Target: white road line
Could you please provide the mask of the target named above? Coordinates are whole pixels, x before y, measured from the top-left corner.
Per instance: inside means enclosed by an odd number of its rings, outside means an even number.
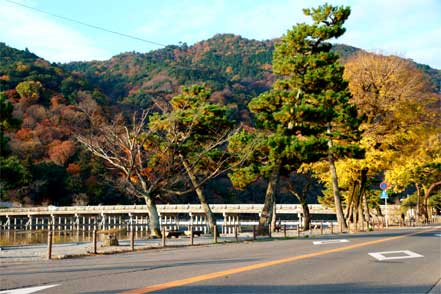
[[[386,260],[404,259],[413,258],[424,257],[424,256],[408,250],[403,250],[399,251],[393,251],[381,252],[367,253],[371,256],[381,261]],[[393,254],[393,256],[385,256],[388,254]]]
[[[407,227],[405,228],[409,230],[418,229],[426,229],[437,228],[441,228],[441,226],[439,225],[432,225],[428,226],[419,226],[411,227]]]
[[[59,284],[54,284],[56,285],[39,286],[35,287],[22,288],[18,289],[14,289],[2,291],[0,291],[0,294],[26,294],[33,293],[50,288],[57,286],[59,286]]]
[[[313,241],[313,244],[316,245],[335,244],[336,243],[345,243],[350,241],[346,239],[331,239],[329,240],[325,240]]]

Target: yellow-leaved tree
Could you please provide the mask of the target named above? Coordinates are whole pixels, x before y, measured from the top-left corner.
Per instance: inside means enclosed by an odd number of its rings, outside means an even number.
[[[433,126],[436,125],[436,95],[427,77],[410,62],[398,57],[362,52],[349,59],[345,67],[344,77],[349,81],[349,87],[353,97],[353,102],[357,105],[359,113],[365,118],[361,126],[364,134],[360,144],[366,151],[364,159],[346,159],[340,160],[336,163],[342,194],[346,198],[345,212],[349,222],[355,223],[370,222],[369,203],[378,203],[378,183],[383,180],[385,172],[388,175],[386,179],[395,185],[395,191],[400,191],[415,181],[410,179],[410,175],[403,173],[399,176],[392,176],[401,181],[400,185],[391,180],[392,173],[399,173],[400,168],[405,170],[406,161],[410,160],[415,154],[415,150],[419,150],[421,142],[430,134],[438,133]],[[424,168],[434,168],[430,159],[424,160],[422,156],[419,172]],[[323,167],[315,166],[315,169],[324,172]],[[422,189],[429,191],[430,185]]]
[[[409,148],[408,152],[404,152],[397,157],[391,169],[386,172],[386,178],[388,182],[392,184],[395,191],[402,191],[414,184],[417,193],[416,198],[417,216],[425,220],[429,219],[431,215],[429,205],[429,198],[441,189],[441,147],[440,126],[435,124],[430,130],[421,135],[415,135],[411,137],[414,141],[411,145],[415,148]]]

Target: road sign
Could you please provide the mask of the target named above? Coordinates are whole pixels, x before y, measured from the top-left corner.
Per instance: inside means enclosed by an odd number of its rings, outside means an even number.
[[[385,203],[385,208],[386,212],[385,219],[386,229],[388,226],[388,208],[387,203],[388,195],[386,190],[383,190],[380,196],[381,199],[384,199]]]
[[[388,186],[388,184],[387,183],[383,181],[380,185],[380,189],[383,190],[387,190]]]

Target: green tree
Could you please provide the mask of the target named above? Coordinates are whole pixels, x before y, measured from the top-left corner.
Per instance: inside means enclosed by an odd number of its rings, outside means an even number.
[[[305,9],[304,14],[312,17],[313,21],[312,25],[300,24],[293,28],[282,41],[280,48],[276,46],[274,68],[276,73],[286,74],[292,71],[294,78],[291,85],[310,99],[315,99],[321,107],[322,116],[317,120],[325,127],[328,141],[328,160],[335,206],[338,221],[341,228],[346,228],[346,223],[342,207],[335,162],[338,158],[349,157],[363,157],[363,152],[357,143],[360,137],[358,129],[361,121],[357,117],[356,105],[349,103],[351,96],[348,88],[348,84],[343,78],[344,67],[338,63],[338,55],[330,51],[332,46],[327,40],[339,38],[345,31],[344,24],[350,13],[350,7],[337,7],[326,4],[315,9]]]
[[[43,90],[43,85],[38,81],[24,81],[19,83],[16,87],[17,92],[20,96],[22,101],[26,103],[30,103],[35,102],[39,100],[42,94]]]
[[[170,101],[171,109],[160,115],[155,115],[151,120],[150,127],[159,132],[164,132],[163,138],[167,140],[167,145],[174,147],[174,152],[181,165],[184,172],[192,187],[191,191],[195,191],[205,213],[210,232],[213,232],[216,222],[203,191],[203,185],[209,180],[225,172],[228,168],[228,162],[230,158],[225,150],[224,146],[234,128],[234,121],[230,118],[228,107],[209,102],[211,92],[203,85],[195,85],[190,87],[182,87],[182,94],[176,96]],[[182,194],[190,191],[171,192],[175,194]]]
[[[13,106],[6,98],[4,94],[0,91],[0,156],[5,156],[9,154],[10,150],[8,144],[9,138],[5,136],[5,132],[12,130],[20,126],[21,122],[17,119],[13,117],[12,112],[13,114]]]
[[[28,183],[30,176],[29,170],[27,170],[16,156],[11,156],[11,151],[8,144],[9,138],[4,134],[7,132],[19,127],[21,123],[20,120],[13,117],[13,106],[6,98],[3,93],[0,92],[0,193],[1,199],[6,200],[7,191],[9,190],[18,188]]]
[[[298,127],[287,127],[291,120],[285,121],[280,121],[277,115],[271,115],[271,109],[276,113],[275,109],[281,110],[287,101],[278,99],[267,101],[263,100],[272,97],[271,93],[266,93],[254,99],[250,104],[251,111],[256,113],[256,118],[259,129],[244,130],[232,137],[229,143],[229,151],[243,155],[244,166],[233,168],[233,172],[229,175],[235,187],[243,188],[259,178],[263,178],[268,181],[263,208],[259,220],[258,234],[265,234],[268,230],[271,223],[271,229],[275,229],[275,221],[274,217],[275,203],[279,186],[280,175],[286,175],[295,170],[304,162],[310,162],[318,160],[323,157],[327,150],[327,143],[325,139],[315,136],[320,129],[308,127],[304,124]],[[257,102],[261,105],[257,108]],[[275,103],[276,100],[281,103]],[[265,117],[264,121],[261,117]]]
[[[23,165],[18,158],[14,156],[4,157],[0,156],[0,199],[5,200],[9,200],[7,195],[7,191],[12,189],[16,189],[24,186],[28,184],[31,177],[29,172]]]

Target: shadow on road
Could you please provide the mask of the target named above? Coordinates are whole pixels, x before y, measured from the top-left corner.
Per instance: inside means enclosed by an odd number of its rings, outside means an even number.
[[[117,290],[110,290],[102,291],[86,292],[80,292],[80,294],[106,294],[121,293],[131,290],[129,289],[119,289]]]
[[[406,294],[427,293],[433,285],[414,285],[410,286],[388,285],[375,285],[351,283],[344,283],[340,284],[330,284],[308,285],[278,286],[256,285],[242,285],[234,286],[230,285],[226,286],[222,285],[217,285],[209,286],[203,285],[199,286],[195,285],[172,288],[155,292],[156,293],[190,293],[194,294],[199,293],[214,293],[218,294],[247,293],[260,293],[264,294],[273,293],[306,293],[310,294],[321,293],[377,293],[393,293]],[[101,292],[92,292],[95,293],[103,293]]]

